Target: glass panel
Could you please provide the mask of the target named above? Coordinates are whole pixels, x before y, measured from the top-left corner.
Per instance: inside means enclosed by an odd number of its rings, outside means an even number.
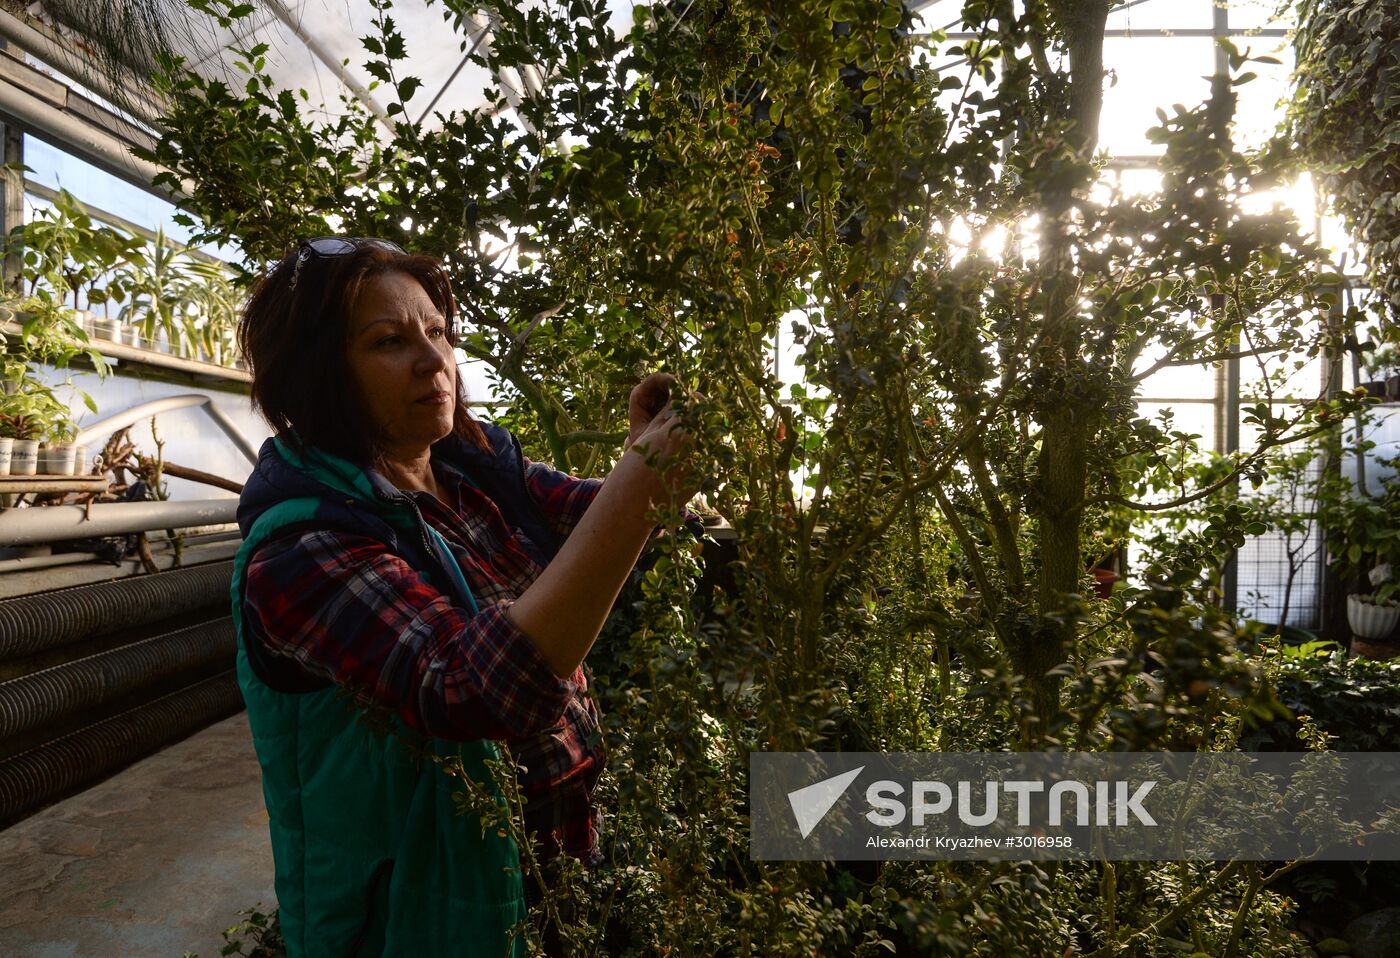
[[[163,227],[167,236],[181,244],[189,243],[190,229],[172,221],[178,209],[167,200],[104,171],[57,146],[26,132],[23,145],[25,162],[34,172],[25,174],[28,180],[53,189],[66,189],[82,203],[153,231]],[[212,255],[230,262],[243,256],[235,246],[221,246],[204,250]],[[45,203],[34,197],[26,197],[32,208]]]
[[[1212,0],[1142,0],[1136,3],[1125,4],[1109,14],[1106,29],[1113,30],[1190,28],[1197,29],[1209,29],[1212,23]]]
[[[1165,367],[1143,381],[1139,394],[1145,400],[1158,398],[1167,399],[1213,399],[1215,395],[1216,372],[1215,368],[1198,365]]]
[[[1212,449],[1214,445],[1214,406],[1208,403],[1161,403],[1144,401],[1138,403],[1138,415],[1142,418],[1148,419],[1160,424],[1159,415],[1170,408],[1172,415],[1170,430],[1188,433],[1200,437],[1195,440],[1197,447],[1203,451]]]
[[[908,5],[916,14],[921,25],[916,25],[916,30],[923,32],[947,28],[955,29],[959,26],[963,4],[961,0],[915,0]]]
[[[1156,170],[1150,169],[1126,169],[1118,171],[1118,180],[1123,198],[1159,193],[1162,185],[1162,174]]]
[[[170,203],[96,167],[48,142],[26,133],[23,146],[25,164],[34,170],[26,176],[35,182],[54,189],[66,189],[82,202],[95,205],[106,211],[152,230],[162,225],[167,226],[167,233],[183,242],[188,238],[188,230],[170,223],[175,207]]]
[[[1280,13],[1278,0],[1218,0],[1228,6],[1228,19],[1231,30],[1266,28],[1291,28],[1296,23],[1296,17],[1291,4],[1286,4],[1284,10]]]
[[[1249,538],[1237,554],[1237,610],[1255,621],[1277,624],[1282,620],[1285,624],[1303,628],[1316,628],[1318,624],[1323,558],[1320,533],[1316,522],[1307,522],[1304,530],[1286,535],[1277,532]]]
[[[1294,64],[1293,45],[1285,38],[1237,37],[1233,40],[1241,51],[1247,50],[1254,56],[1267,55],[1280,60],[1279,65],[1253,62],[1244,65],[1240,71],[1257,74],[1254,79],[1236,86],[1237,104],[1235,123],[1236,143],[1243,148],[1258,148],[1273,136],[1282,112],[1280,103],[1289,96],[1289,77]]]
[[[1159,106],[1171,115],[1174,102],[1191,108],[1209,96],[1209,76],[1214,70],[1213,40],[1208,37],[1184,38],[1106,38],[1104,48],[1105,69],[1110,70],[1110,85],[1105,88],[1098,144],[1112,155],[1153,155],[1161,153],[1161,147],[1146,140],[1146,131],[1159,123],[1155,111]]]

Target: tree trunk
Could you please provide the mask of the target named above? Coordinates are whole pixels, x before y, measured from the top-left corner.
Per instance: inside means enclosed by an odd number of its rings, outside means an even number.
[[[1045,195],[1045,241],[1042,265],[1046,302],[1040,371],[1043,390],[1040,417],[1043,427],[1038,463],[1041,563],[1037,593],[1042,617],[1064,607],[1066,594],[1079,591],[1084,568],[1081,546],[1082,511],[1087,479],[1086,453],[1098,415],[1094,400],[1082,398],[1083,385],[1093,382],[1096,374],[1080,360],[1083,331],[1075,299],[1080,279],[1074,267],[1069,219],[1075,184],[1070,182]],[[1102,103],[1104,29],[1111,0],[1059,0],[1050,6],[1064,31],[1070,62],[1067,144],[1086,168],[1095,146]],[[1059,709],[1060,680],[1045,673],[1066,660],[1076,638],[1070,622],[1045,621],[1045,628],[1018,638],[1012,660],[1025,677],[1035,711],[1042,723]]]

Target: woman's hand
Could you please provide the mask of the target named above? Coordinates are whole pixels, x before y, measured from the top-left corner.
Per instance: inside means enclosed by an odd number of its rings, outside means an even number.
[[[668,373],[653,373],[632,389],[629,399],[629,433],[623,448],[624,454],[647,429],[660,412],[665,408],[669,400],[671,387],[676,378]]]
[[[675,419],[676,413],[668,400],[676,377],[666,373],[657,373],[648,377],[633,390],[629,399],[629,437],[624,446],[624,454],[632,448],[651,464],[662,488],[653,499],[672,496],[686,502],[697,491],[691,473],[684,461],[693,443],[693,436]]]

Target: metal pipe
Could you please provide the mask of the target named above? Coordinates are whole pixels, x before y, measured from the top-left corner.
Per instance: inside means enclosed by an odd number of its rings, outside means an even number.
[[[118,430],[161,413],[194,406],[201,407],[253,465],[257,462],[257,452],[232,421],[216,407],[209,396],[201,394],[183,394],[144,402],[96,422],[81,430],[73,440],[75,444],[89,445],[105,439]]]
[[[4,559],[0,559],[0,575],[11,572],[26,572],[99,561],[92,552],[73,552]],[[221,542],[242,539],[242,533],[236,529],[224,532],[187,536],[185,542],[186,547],[199,546]],[[172,551],[169,541],[158,541],[151,544],[153,554],[162,554]]]
[[[210,400],[203,407],[205,411],[252,464],[256,465],[258,461],[258,452],[236,426],[231,419]]]
[[[0,600],[0,660],[14,659],[69,645],[122,628],[137,627],[200,609],[228,604],[233,565],[232,559],[150,575],[139,575]]]
[[[90,553],[63,553],[57,554],[15,558],[0,560],[0,575],[9,572],[37,571],[43,569],[94,561],[94,556]]]
[[[152,98],[150,87],[140,88],[128,82],[121,82],[121,89],[119,93],[112,88],[110,79],[103,71],[81,57],[74,54],[72,45],[63,43],[8,12],[0,10],[0,35],[20,49],[53,68],[67,74],[104,97],[108,102],[128,110],[134,118],[150,126],[155,126],[155,118],[164,112],[164,106]]]
[[[74,444],[91,445],[107,438],[118,430],[161,413],[206,404],[209,397],[202,394],[184,394],[144,402],[90,424],[76,434]]]
[[[118,176],[147,190],[152,190],[154,177],[163,171],[160,167],[131,155],[126,146],[113,135],[80,119],[74,114],[63,111],[28,94],[12,84],[4,83],[0,85],[0,112],[13,117],[40,134],[41,138],[52,139]]]
[[[90,709],[123,696],[222,661],[225,669],[234,667],[236,637],[232,618],[227,617],[191,626],[64,663],[0,683],[0,741]]]
[[[159,530],[221,524],[236,521],[238,498],[118,503],[97,503],[86,506],[62,505],[25,509],[0,510],[0,545],[37,544],[66,539],[129,534]]]
[[[231,670],[79,730],[0,762],[0,829],[53,800],[90,783],[189,734],[241,711],[244,706],[235,673]]]

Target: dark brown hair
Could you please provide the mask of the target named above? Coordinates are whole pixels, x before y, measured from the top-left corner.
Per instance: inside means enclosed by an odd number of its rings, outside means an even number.
[[[381,450],[372,423],[353,380],[347,359],[349,321],[366,280],[395,270],[415,278],[444,317],[450,341],[457,342],[456,305],[445,270],[437,258],[365,246],[340,256],[309,255],[296,272],[297,249],[292,251],[254,285],[244,309],[238,333],[239,346],[252,374],[251,401],[283,441],[302,442],[362,464],[374,463]],[[467,441],[489,451],[491,445],[468,410],[465,389],[458,374],[452,432]]]

